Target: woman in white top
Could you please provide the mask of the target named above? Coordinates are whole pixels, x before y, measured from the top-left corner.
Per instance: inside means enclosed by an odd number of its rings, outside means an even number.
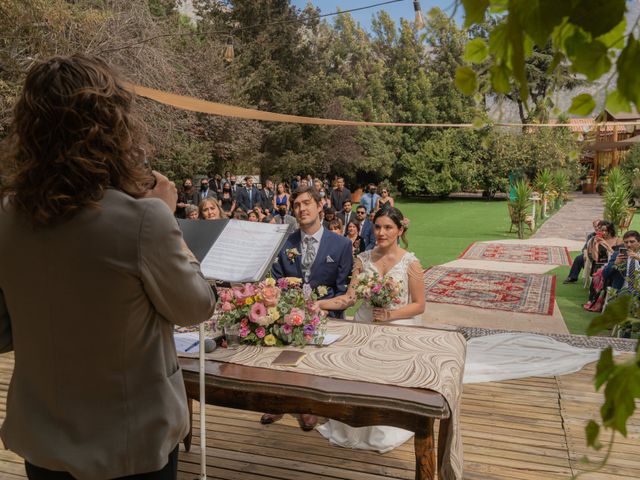
[[[356,313],[355,320],[361,322],[392,322],[396,324],[421,324],[421,316],[425,309],[425,295],[421,264],[414,254],[407,251],[398,244],[399,239],[407,247],[406,234],[408,223],[399,209],[392,207],[378,211],[374,218],[374,231],[376,239],[376,245],[373,250],[366,251],[358,255],[355,261],[351,284],[346,294],[330,299],[318,301],[319,306],[324,310],[342,310],[354,305],[357,299],[354,286],[357,281],[357,276],[362,272],[375,272],[382,276],[389,275],[402,284],[402,292],[400,296],[400,302],[387,308],[373,308],[364,302]]]

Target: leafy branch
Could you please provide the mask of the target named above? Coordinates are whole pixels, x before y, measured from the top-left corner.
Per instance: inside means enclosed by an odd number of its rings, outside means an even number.
[[[534,47],[544,49],[549,43],[553,50],[553,60],[547,73],[553,74],[567,65],[573,73],[584,75],[589,82],[599,79],[613,68],[617,77],[616,88],[606,94],[606,107],[614,112],[631,111],[631,106],[640,107],[640,84],[637,80],[637,66],[640,62],[640,41],[634,36],[639,18],[627,32],[627,24],[625,16],[627,9],[625,0],[611,0],[604,2],[596,0],[553,1],[549,0],[459,0],[465,11],[465,27],[482,24],[488,15],[495,14],[499,20],[491,29],[488,40],[477,38],[468,43],[466,60],[471,63],[489,62],[491,86],[496,93],[508,94],[511,89],[510,79],[514,80],[518,87],[518,97],[525,103],[530,94],[527,85],[525,62],[532,55]],[[456,74],[456,85],[464,93],[471,95],[477,91],[478,83],[476,71],[469,65],[458,67]],[[590,115],[597,105],[591,94],[583,93],[573,98],[569,112],[578,115]]]

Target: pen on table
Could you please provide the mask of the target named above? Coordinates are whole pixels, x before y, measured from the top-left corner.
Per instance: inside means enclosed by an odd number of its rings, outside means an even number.
[[[193,343],[185,349],[185,352],[187,352],[191,349],[199,345],[199,340]]]

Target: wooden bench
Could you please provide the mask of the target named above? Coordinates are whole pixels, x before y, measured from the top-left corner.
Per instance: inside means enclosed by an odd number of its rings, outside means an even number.
[[[206,403],[223,407],[279,414],[284,413],[313,414],[341,421],[355,427],[382,425],[393,426],[416,432],[414,441],[416,465],[415,478],[419,480],[436,479],[436,451],[434,437],[435,419],[440,420],[438,444],[438,462],[442,462],[442,455],[445,450],[450,412],[447,402],[441,394],[430,390],[337,379],[326,377],[231,364],[207,360],[205,381]],[[192,402],[199,398],[199,365],[197,359],[179,358],[192,417]],[[185,441],[185,448],[189,451],[192,435],[191,431]]]

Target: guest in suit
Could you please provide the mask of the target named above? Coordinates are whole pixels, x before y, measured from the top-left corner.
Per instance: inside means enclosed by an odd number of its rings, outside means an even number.
[[[344,229],[343,234],[346,234],[346,226],[352,221],[356,221],[356,216],[352,209],[352,203],[349,199],[342,204],[342,212],[337,213],[337,217],[341,220]]]
[[[293,209],[300,228],[290,235],[278,255],[277,260],[272,269],[273,278],[292,277],[300,278],[313,288],[321,286],[327,287],[328,293],[325,298],[331,298],[345,293],[353,263],[351,242],[344,237],[336,235],[324,229],[320,220],[320,213],[322,209],[318,192],[312,187],[301,187],[292,194]],[[302,427],[306,430],[313,429],[318,421],[313,415],[302,415]],[[267,424],[279,420],[283,415],[264,414],[260,422]],[[287,257],[287,251],[294,248],[301,254],[292,261]],[[330,316],[342,317],[343,311],[331,311]]]
[[[614,252],[610,260],[604,268],[603,273],[603,277],[606,283],[617,290],[634,286],[628,281],[640,272],[640,233],[631,229],[623,235],[624,246],[625,250]],[[635,295],[640,295],[640,292],[634,291]]]
[[[364,245],[364,250],[370,250],[374,248],[376,242],[374,230],[372,222],[367,218],[367,213],[365,207],[359,205],[356,210],[356,219],[360,225],[360,237],[362,238]]]
[[[210,198],[216,199],[218,197],[213,189],[209,188],[209,179],[205,178],[201,180],[199,196],[199,201],[201,201],[205,199]]]
[[[351,193],[349,189],[345,187],[345,183],[343,178],[339,177],[336,181],[336,187],[332,190],[331,195],[331,204],[334,208],[339,209],[343,206],[345,201],[352,202]]]
[[[261,191],[261,205],[265,213],[269,213],[274,212],[274,205],[275,194],[272,180],[266,180],[265,186]]]
[[[261,196],[259,191],[253,184],[253,178],[250,176],[246,176],[245,179],[246,184],[244,188],[239,189],[236,196],[236,200],[237,206],[247,212],[253,209],[256,205],[260,204],[261,200]]]
[[[213,315],[215,298],[196,261],[184,243],[173,214],[178,194],[169,179],[144,167],[144,146],[149,151],[142,123],[133,115],[133,98],[122,77],[100,58],[78,54],[36,62],[28,71],[22,92],[15,107],[0,191],[0,352],[15,351],[15,363],[1,435],[4,445],[25,459],[26,474],[32,479],[50,478],[107,479],[143,475],[145,479],[176,479],[178,444],[188,432],[190,424],[184,385],[173,338],[173,324],[188,326],[203,322]]]

